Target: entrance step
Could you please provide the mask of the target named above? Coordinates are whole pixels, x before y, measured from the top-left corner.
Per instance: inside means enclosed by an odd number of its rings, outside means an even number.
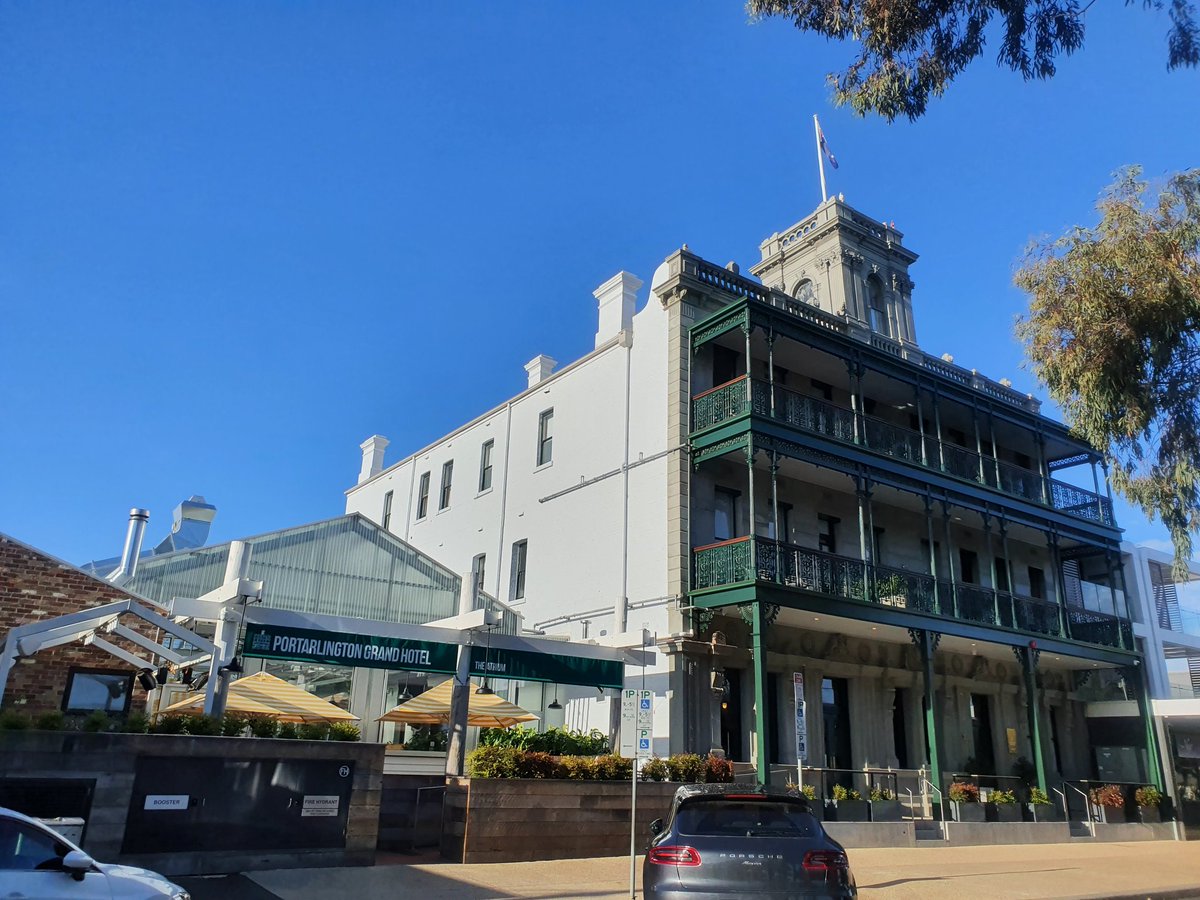
[[[1069,824],[1071,838],[1092,839],[1092,834],[1087,823],[1082,821],[1071,820]]]
[[[918,841],[942,841],[944,837],[943,827],[941,822],[934,820],[926,820],[918,819],[914,821],[914,827],[915,839]]]

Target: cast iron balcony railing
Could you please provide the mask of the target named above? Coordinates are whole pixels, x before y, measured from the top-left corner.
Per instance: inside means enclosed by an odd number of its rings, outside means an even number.
[[[1124,649],[1133,648],[1131,623],[1114,616],[985,587],[948,581],[925,574],[897,569],[766,539],[745,536],[694,549],[693,591],[762,581],[811,591],[831,597],[926,613],[971,623],[1002,627]]]
[[[694,396],[692,407],[692,429],[697,432],[751,412],[778,420],[792,427],[865,448],[887,456],[980,484],[1069,514],[1110,525],[1114,522],[1111,504],[1107,497],[1043,476],[1037,473],[928,435],[809,396],[776,386],[772,405],[770,383],[755,379],[748,384],[745,375]]]

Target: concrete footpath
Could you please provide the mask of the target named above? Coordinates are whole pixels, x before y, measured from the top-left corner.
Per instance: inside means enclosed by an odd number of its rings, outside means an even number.
[[[851,850],[850,860],[862,898],[896,900],[903,898],[1055,898],[1059,900],[1097,900],[1101,898],[1200,898],[1200,843],[1165,842],[1093,843]],[[554,898],[617,900],[629,897],[629,858],[598,858],[509,864],[461,865],[439,862],[377,865],[369,868],[279,870],[222,878],[181,879],[196,900],[291,900],[366,900],[377,897],[410,896],[428,900],[548,900]]]

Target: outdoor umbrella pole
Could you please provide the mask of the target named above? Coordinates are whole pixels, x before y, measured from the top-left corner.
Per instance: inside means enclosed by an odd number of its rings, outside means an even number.
[[[447,776],[462,776],[464,772],[465,744],[470,698],[470,645],[460,645],[458,652],[457,670],[454,677],[450,708],[448,749],[445,772]]]

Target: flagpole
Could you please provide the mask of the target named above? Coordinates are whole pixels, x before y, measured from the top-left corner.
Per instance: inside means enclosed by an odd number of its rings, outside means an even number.
[[[825,175],[823,163],[823,155],[820,143],[821,134],[817,114],[813,114],[814,123],[816,146],[820,175],[822,198],[822,205],[827,201],[827,196]]]

